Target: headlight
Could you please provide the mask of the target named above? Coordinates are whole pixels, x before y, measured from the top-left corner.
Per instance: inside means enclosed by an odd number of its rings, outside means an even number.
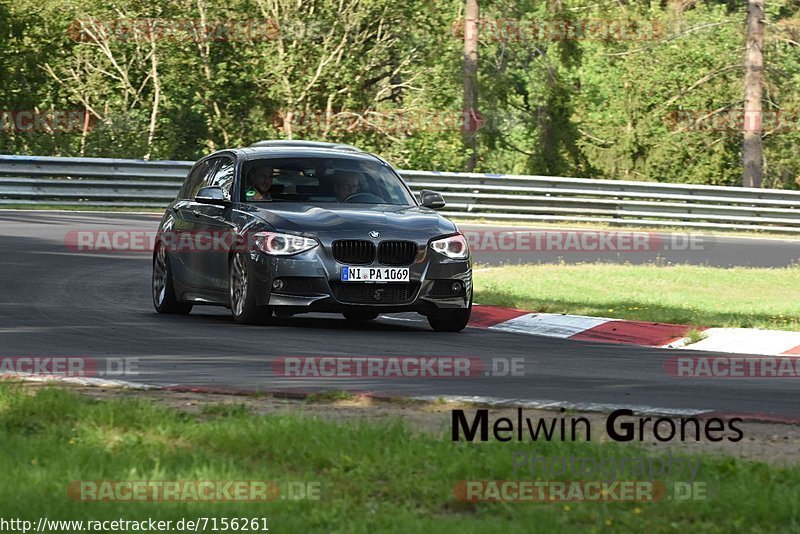
[[[469,250],[466,240],[463,235],[459,234],[457,235],[435,240],[431,242],[431,249],[452,259],[466,259],[469,255]]]
[[[254,235],[254,241],[257,248],[267,254],[278,256],[286,256],[296,254],[310,250],[317,246],[317,242],[313,239],[293,235],[271,232],[259,232]]]

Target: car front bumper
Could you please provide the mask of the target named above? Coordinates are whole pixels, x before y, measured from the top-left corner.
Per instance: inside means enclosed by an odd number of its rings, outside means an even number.
[[[271,306],[275,311],[289,313],[322,312],[372,311],[382,313],[408,312],[413,311],[426,315],[438,310],[467,308],[471,305],[473,288],[471,259],[453,260],[420,245],[420,253],[414,263],[403,267],[409,268],[409,282],[372,283],[360,282],[340,282],[342,264],[325,254],[326,248],[319,247],[304,253],[288,257],[271,256],[259,251],[250,253],[250,265],[255,275],[253,280],[259,306]],[[284,281],[284,288],[280,290],[273,289],[273,282],[278,279]],[[453,287],[454,281],[460,284],[459,292],[454,292]],[[371,266],[384,266],[374,262]]]

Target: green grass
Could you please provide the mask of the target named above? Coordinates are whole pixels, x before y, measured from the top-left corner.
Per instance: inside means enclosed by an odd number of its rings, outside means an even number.
[[[765,269],[737,268],[726,269],[683,265],[674,266],[595,264],[561,265],[506,266],[479,271],[475,275],[475,303],[504,306],[549,313],[561,313],[701,326],[736,327],[800,330],[800,267]]]
[[[692,344],[700,342],[708,337],[704,331],[696,329],[691,329],[686,332],[687,344]]]
[[[512,451],[531,449],[532,443],[452,443],[448,438],[416,433],[394,420],[378,423],[340,422],[290,414],[258,416],[241,409],[209,409],[199,417],[140,400],[125,399],[95,401],[58,389],[43,389],[34,396],[13,385],[0,384],[0,468],[5,475],[0,494],[3,517],[66,519],[140,519],[177,520],[183,517],[267,517],[272,532],[526,532],[601,531],[612,525],[622,531],[765,532],[799,530],[800,468],[778,468],[726,458],[703,457],[697,479],[714,488],[710,500],[675,503],[465,503],[454,500],[452,490],[455,481],[471,479],[513,479]],[[259,503],[76,502],[67,497],[67,485],[74,480],[289,480],[321,483],[321,501]],[[535,443],[537,454],[594,457],[641,454],[638,449],[594,442]]]
[[[353,393],[345,390],[330,390],[320,393],[312,393],[307,396],[307,401],[316,403],[323,402],[328,402],[345,401],[354,399],[355,397]]]

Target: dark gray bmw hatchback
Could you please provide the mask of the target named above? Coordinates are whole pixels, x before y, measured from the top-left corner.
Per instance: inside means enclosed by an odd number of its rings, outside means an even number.
[[[219,151],[198,161],[189,173],[176,199],[169,205],[161,222],[153,256],[152,292],[155,308],[159,313],[188,314],[194,305],[219,305],[229,307],[237,323],[267,323],[272,315],[285,316],[308,312],[339,312],[352,321],[368,321],[383,313],[416,312],[426,316],[432,328],[441,331],[461,331],[468,323],[472,305],[472,265],[468,244],[454,223],[435,212],[445,204],[440,194],[422,190],[419,202],[397,172],[385,160],[349,146],[307,142],[269,141],[246,148]]]

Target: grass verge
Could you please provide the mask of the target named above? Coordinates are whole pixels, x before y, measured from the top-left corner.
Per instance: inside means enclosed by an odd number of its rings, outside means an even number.
[[[800,330],[800,268],[732,268],[728,269],[683,265],[673,266],[593,264],[525,265],[490,268],[475,273],[475,303],[503,306],[549,313],[560,313],[703,326]]]
[[[743,531],[756,532],[795,531],[799,528],[800,467],[782,468],[717,456],[694,456],[702,462],[696,480],[709,484],[709,500],[647,503],[465,503],[453,499],[453,486],[458,480],[513,479],[513,450],[531,451],[532,445],[495,442],[479,444],[453,443],[446,437],[415,433],[397,421],[370,423],[353,421],[339,422],[292,414],[258,416],[245,409],[208,409],[193,415],[135,399],[94,401],[61,389],[49,388],[31,392],[13,384],[0,384],[0,437],[4,448],[0,463],[7,480],[0,487],[4,517],[99,520],[154,518],[160,520],[205,517],[266,517],[272,532],[359,532],[392,531],[460,532],[600,531],[613,527],[627,531],[669,532],[690,529],[695,532]],[[67,486],[73,480],[268,480],[320,482],[320,501],[252,503],[80,502],[67,498]],[[632,446],[593,442],[536,442],[537,455],[591,457],[599,461],[610,456],[648,454]]]

